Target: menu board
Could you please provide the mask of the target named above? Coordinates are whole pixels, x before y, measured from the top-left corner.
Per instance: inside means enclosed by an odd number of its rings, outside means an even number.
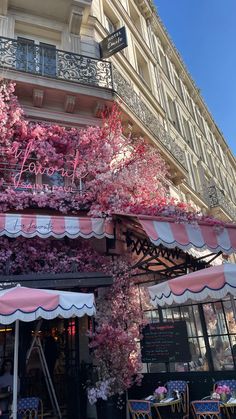
[[[185,321],[177,321],[175,322],[151,323],[145,326],[142,330],[143,337],[141,341],[141,348],[142,362],[149,362],[153,363],[164,362],[186,362],[191,361],[191,356],[189,347],[186,323]]]

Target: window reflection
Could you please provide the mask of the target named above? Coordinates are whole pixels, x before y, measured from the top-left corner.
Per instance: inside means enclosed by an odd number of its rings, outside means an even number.
[[[171,307],[155,310],[146,311],[146,316],[149,312],[149,321],[156,322],[161,321],[162,317],[164,322],[182,320],[186,321],[189,340],[189,344],[191,355],[191,362],[173,362],[168,364],[168,370],[173,372],[196,371],[209,371],[209,362],[211,359],[214,371],[233,370],[236,364],[236,324],[230,299],[221,301],[197,305],[198,304],[180,307]],[[148,364],[148,372],[163,372],[167,371],[167,365],[160,363]],[[203,319],[205,322],[205,327],[207,331],[207,335],[203,333],[204,328],[202,323]]]

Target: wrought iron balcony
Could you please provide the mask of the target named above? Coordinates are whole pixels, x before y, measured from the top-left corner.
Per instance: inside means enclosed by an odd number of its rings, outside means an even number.
[[[208,185],[207,188],[207,200],[211,208],[220,207],[233,219],[231,220],[236,220],[236,207],[224,194],[216,185]]]
[[[113,88],[111,67],[111,63],[99,60],[89,57],[73,53],[60,50],[44,44],[39,45],[35,45],[34,42],[23,38],[17,40],[1,37],[0,40],[0,67],[7,69],[21,71],[41,76],[50,77],[55,79],[66,80],[79,83],[85,85],[100,87],[109,89]]]
[[[113,68],[113,73],[114,89],[134,113],[140,120],[143,124],[152,134],[157,140],[159,140],[178,162],[186,169],[187,169],[185,154],[181,147],[177,143],[176,139],[169,135],[153,113],[146,105],[135,91],[130,83],[128,83],[118,71],[116,68]]]

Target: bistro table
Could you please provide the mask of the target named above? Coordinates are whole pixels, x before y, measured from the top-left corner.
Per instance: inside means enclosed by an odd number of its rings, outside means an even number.
[[[227,419],[232,419],[236,418],[236,399],[235,399],[232,401],[229,400],[229,401],[225,403],[220,402],[220,407],[221,407]]]
[[[171,416],[175,414],[173,413],[179,412],[181,411],[182,401],[181,397],[177,399],[175,399],[169,400],[171,399],[167,397],[165,401],[165,399],[162,401],[156,402],[152,402],[152,406],[155,410],[159,419],[161,419],[165,417],[169,419],[171,419]],[[167,415],[168,413],[168,417]]]

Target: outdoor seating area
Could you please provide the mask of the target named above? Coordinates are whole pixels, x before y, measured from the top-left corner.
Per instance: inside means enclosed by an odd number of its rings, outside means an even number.
[[[236,419],[236,380],[221,380],[214,383],[211,394],[206,396],[200,400],[191,400],[191,392],[189,392],[189,386],[187,382],[180,380],[167,382],[162,386],[160,385],[154,390],[153,395],[148,396],[140,400],[128,400],[128,408],[131,419],[217,419]]]

